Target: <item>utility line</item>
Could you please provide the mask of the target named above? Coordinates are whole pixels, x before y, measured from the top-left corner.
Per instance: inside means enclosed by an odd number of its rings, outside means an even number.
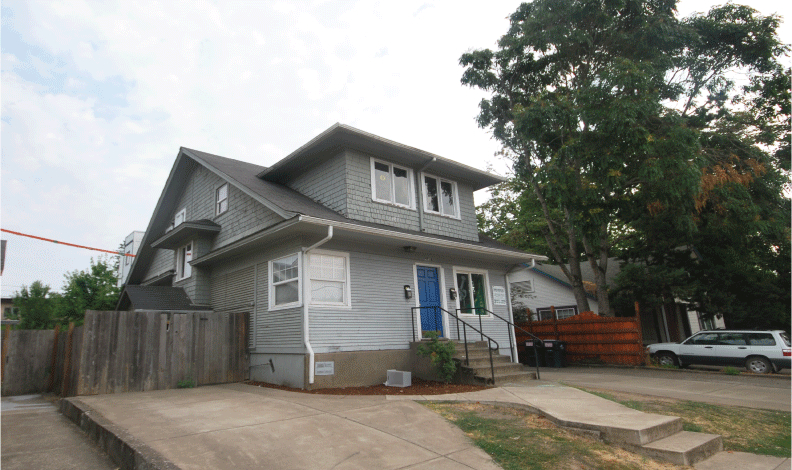
[[[114,254],[124,256],[131,257],[135,257],[135,255],[130,253],[121,253],[117,251],[106,250],[97,248],[74,244],[60,241],[22,233],[9,230],[5,229],[0,229],[0,231],[16,235],[54,243],[64,245],[85,249],[90,250]]]

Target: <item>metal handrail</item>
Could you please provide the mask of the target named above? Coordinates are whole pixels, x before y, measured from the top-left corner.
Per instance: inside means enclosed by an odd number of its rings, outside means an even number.
[[[492,380],[493,386],[495,382],[494,363],[492,353],[493,349],[492,344],[496,344],[494,350],[499,350],[499,346],[498,342],[478,329],[463,320],[453,313],[438,306],[431,306],[421,307],[411,307],[413,330],[413,341],[416,342],[415,329],[415,311],[422,309],[434,309],[436,315],[438,311],[441,311],[452,316],[457,320],[457,340],[460,340],[460,333],[459,326],[460,322],[463,324],[462,333],[464,337],[465,355],[465,363],[469,368],[469,352],[466,332],[466,328],[470,328],[475,331],[480,333],[482,342],[486,338],[488,342],[488,348]]]
[[[477,311],[482,310],[503,321],[515,328],[520,330],[527,335],[534,339],[533,343],[535,362],[536,362],[535,366],[536,370],[537,380],[540,380],[539,363],[539,358],[537,345],[537,341],[541,342],[543,340],[508,320],[483,307],[469,307],[464,309],[457,309],[457,311],[468,310],[475,310]],[[510,348],[510,354],[514,351],[512,339],[512,329],[507,328],[509,336]],[[477,313],[476,314],[479,318],[480,326],[481,324],[481,317],[484,316]],[[516,343],[516,337],[514,342]]]

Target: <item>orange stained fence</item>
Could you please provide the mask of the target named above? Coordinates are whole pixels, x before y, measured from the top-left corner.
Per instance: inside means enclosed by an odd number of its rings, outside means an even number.
[[[568,362],[600,362],[609,364],[642,365],[645,361],[645,356],[639,315],[632,317],[605,317],[589,312],[582,313],[562,320],[546,320],[517,323],[517,326],[522,328],[542,339],[566,341],[566,358]],[[525,349],[525,342],[531,338],[516,328],[518,350],[521,354]],[[553,309],[553,319],[556,314]]]

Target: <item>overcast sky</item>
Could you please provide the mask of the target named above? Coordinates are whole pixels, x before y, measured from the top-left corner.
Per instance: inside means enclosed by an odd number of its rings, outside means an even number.
[[[502,174],[507,168],[493,156],[499,147],[474,121],[482,93],[460,85],[459,55],[471,49],[495,47],[519,1],[464,2],[460,1],[368,1],[152,2],[2,1],[2,201],[0,225],[6,229],[77,244],[114,250],[132,230],[145,230],[180,145],[266,166],[272,164],[337,122],[484,169],[490,164]],[[2,233],[8,244],[1,296],[5,297],[38,279],[59,291],[65,272],[86,269],[97,253]],[[686,0],[679,4],[680,15],[707,11],[715,2]],[[789,16],[778,1],[748,1],[758,11]],[[789,25],[782,25],[781,39],[790,44]]]

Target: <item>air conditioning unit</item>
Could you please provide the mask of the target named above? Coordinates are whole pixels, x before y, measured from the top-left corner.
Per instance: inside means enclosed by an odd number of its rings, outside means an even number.
[[[391,370],[387,370],[387,380],[385,384],[386,386],[399,387],[407,387],[411,386],[411,372],[405,371]]]

